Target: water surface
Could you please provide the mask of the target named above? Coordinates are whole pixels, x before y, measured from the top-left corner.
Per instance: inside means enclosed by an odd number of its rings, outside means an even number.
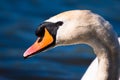
[[[40,53],[26,60],[24,60],[22,54],[23,56],[24,51],[35,41],[36,37],[34,33],[35,30],[39,24],[50,17],[67,10],[79,9],[84,10],[82,9],[87,9],[91,10],[96,13],[101,15],[113,25],[113,27],[119,36],[120,36],[120,15],[119,17],[120,9],[120,1],[118,0],[102,0],[98,1],[94,0],[87,1],[89,0],[51,0],[53,1],[47,0],[1,0],[0,3],[0,80],[79,80],[84,73],[88,66],[95,57],[92,50],[93,49],[86,45],[77,45],[71,46],[57,47],[49,51]]]

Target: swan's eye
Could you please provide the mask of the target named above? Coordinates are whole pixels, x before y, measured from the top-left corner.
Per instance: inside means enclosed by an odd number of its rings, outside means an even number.
[[[45,33],[44,27],[38,27],[36,30],[35,34],[37,34],[35,35],[42,38],[44,35],[44,31]]]

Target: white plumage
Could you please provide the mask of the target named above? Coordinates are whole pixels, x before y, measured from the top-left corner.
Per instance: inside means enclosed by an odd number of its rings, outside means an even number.
[[[119,44],[117,40],[117,37],[112,27],[109,22],[104,19],[100,16],[88,10],[72,10],[74,11],[70,11],[64,12],[55,16],[45,21],[52,22],[63,21],[64,24],[61,26],[59,28],[57,32],[56,41],[56,46],[65,45],[80,44],[82,43],[90,45],[93,49],[97,57],[91,64],[87,71],[83,77],[82,80],[110,80],[118,79],[116,78],[120,75],[118,74],[120,67],[120,62],[119,60],[120,56],[120,51]],[[111,60],[110,61],[110,57],[112,57]],[[112,60],[113,57],[114,60]],[[99,62],[98,60],[99,57]]]
[[[81,80],[91,80],[89,79],[94,80],[94,78],[97,72],[98,66],[98,58],[95,58],[88,68],[87,70],[83,76]],[[118,38],[119,42],[120,45],[120,38]],[[120,80],[120,76],[119,75],[119,80]]]

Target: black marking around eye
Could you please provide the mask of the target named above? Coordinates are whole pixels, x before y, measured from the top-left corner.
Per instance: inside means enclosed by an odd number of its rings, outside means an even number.
[[[51,22],[45,22],[40,25],[37,29],[36,32],[36,36],[41,37],[43,37],[45,32],[45,27],[53,37],[54,38],[55,38],[57,33],[57,30],[59,27],[60,26],[64,23],[61,21],[59,21],[55,23]]]

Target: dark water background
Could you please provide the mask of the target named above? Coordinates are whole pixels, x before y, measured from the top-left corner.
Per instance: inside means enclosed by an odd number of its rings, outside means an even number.
[[[78,9],[89,9],[96,13],[101,15],[102,16],[112,24],[115,30],[120,37],[120,0],[0,0],[0,80],[79,80],[84,73],[90,63],[95,57],[92,50],[89,46],[83,45],[78,45],[62,47],[58,47],[53,49],[46,52],[40,53],[26,60],[24,60],[22,54],[23,56],[24,51],[35,41],[36,37],[34,34],[34,32],[38,25],[43,21],[49,18],[50,17],[67,10]]]

